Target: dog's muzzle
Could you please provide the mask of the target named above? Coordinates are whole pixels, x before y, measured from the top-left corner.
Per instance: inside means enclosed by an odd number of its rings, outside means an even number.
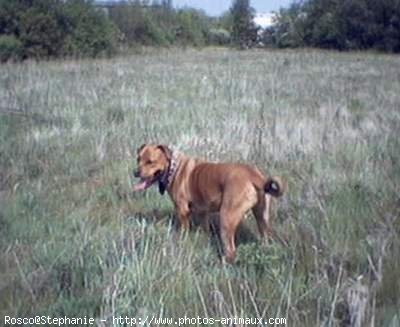
[[[160,180],[162,173],[161,171],[157,171],[154,176],[147,177],[143,177],[140,171],[136,171],[135,170],[134,175],[136,178],[140,178],[140,181],[136,184],[134,186],[134,190],[137,191],[142,191],[148,188],[155,183]]]

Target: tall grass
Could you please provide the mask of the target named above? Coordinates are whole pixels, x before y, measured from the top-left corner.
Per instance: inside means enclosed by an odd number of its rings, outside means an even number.
[[[165,50],[109,60],[34,62],[0,65],[0,315],[31,316],[39,314],[94,317],[98,325],[114,316],[199,317],[286,317],[288,326],[396,326],[400,320],[400,224],[399,219],[400,169],[400,57],[367,53],[342,53],[315,51],[259,51],[243,52],[209,49],[200,51]],[[146,142],[164,143],[192,155],[214,160],[248,162],[267,172],[285,177],[290,187],[283,200],[274,206],[274,227],[287,244],[259,242],[253,219],[247,219],[238,234],[238,257],[235,266],[223,266],[219,259],[219,246],[215,238],[195,229],[187,234],[177,233],[173,226],[173,211],[170,201],[153,190],[138,194],[132,192],[132,171],[135,165],[135,148]]]

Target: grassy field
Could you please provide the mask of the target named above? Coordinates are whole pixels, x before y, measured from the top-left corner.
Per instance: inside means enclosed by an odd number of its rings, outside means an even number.
[[[0,65],[0,304],[1,326],[5,315],[17,317],[39,315],[82,317],[93,317],[99,326],[109,326],[113,316],[146,317],[209,317],[286,318],[288,326],[400,326],[400,57],[367,53],[344,53],[313,51],[255,51],[241,52],[219,49],[147,51],[140,54],[106,60],[58,61]],[[288,242],[286,246],[274,241],[267,245],[259,240],[254,221],[250,214],[239,231],[237,262],[231,266],[221,264],[216,239],[195,228],[188,234],[174,231],[172,206],[168,196],[163,197],[154,189],[138,194],[132,192],[135,149],[145,142],[165,143],[190,155],[216,160],[248,162],[267,172],[285,177],[289,186],[287,194],[274,204],[274,224],[277,234]]]

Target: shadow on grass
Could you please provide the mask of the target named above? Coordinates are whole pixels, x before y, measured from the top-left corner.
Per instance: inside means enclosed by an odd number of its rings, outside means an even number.
[[[222,258],[223,250],[220,234],[219,214],[213,214],[209,216],[209,222],[206,228],[202,219],[206,218],[202,216],[194,215],[191,218],[190,232],[199,232],[207,234],[212,248],[217,252],[219,257]],[[159,225],[166,227],[170,225],[172,226],[174,232],[178,233],[180,230],[180,223],[174,211],[168,208],[163,209],[159,209],[153,209],[135,213],[135,220],[140,223]],[[235,243],[238,248],[241,245],[258,242],[259,239],[252,229],[243,221],[238,227],[235,238]]]

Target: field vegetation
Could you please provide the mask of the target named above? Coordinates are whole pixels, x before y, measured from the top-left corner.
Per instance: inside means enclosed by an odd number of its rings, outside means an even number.
[[[341,53],[312,50],[290,51],[239,51],[209,48],[204,50],[144,50],[139,54],[111,59],[75,60],[3,64],[0,69],[0,315],[19,316],[47,315],[96,318],[97,325],[106,325],[99,320],[115,316],[146,317],[230,317],[287,318],[287,326],[398,326],[400,321],[400,197],[400,59],[396,56],[371,53]],[[260,242],[251,213],[238,232],[238,256],[235,265],[222,265],[217,238],[195,227],[188,234],[175,231],[172,206],[168,197],[159,195],[155,188],[140,194],[132,192],[135,149],[146,141],[167,144],[188,154],[214,160],[250,163],[271,174],[283,176],[289,185],[287,194],[274,205],[274,227],[283,242]]]

